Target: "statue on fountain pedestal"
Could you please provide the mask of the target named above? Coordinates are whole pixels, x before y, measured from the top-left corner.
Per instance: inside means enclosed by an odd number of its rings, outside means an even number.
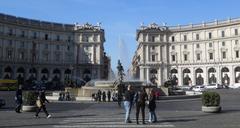
[[[118,98],[118,104],[120,107],[121,103],[121,102],[123,98],[123,94],[125,91],[125,86],[123,82],[123,77],[125,76],[124,71],[124,69],[119,59],[118,62],[118,67],[117,65],[118,73],[118,79],[115,83],[117,84]]]

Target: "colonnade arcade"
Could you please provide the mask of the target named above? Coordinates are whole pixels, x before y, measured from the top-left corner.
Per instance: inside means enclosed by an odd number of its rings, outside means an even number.
[[[0,79],[23,79],[24,81],[28,80],[49,81],[59,81],[63,82],[63,81],[71,78],[72,76],[72,72],[71,70],[67,68],[68,69],[54,68],[44,68],[46,67],[41,68],[31,67],[32,68],[24,67],[7,66],[5,67],[0,67]]]
[[[170,71],[171,78],[172,77],[176,77],[177,79],[178,85],[201,85],[214,84],[218,84],[231,85],[235,83],[240,83],[240,66],[227,66],[223,67],[204,67],[194,68],[190,67],[172,68]]]

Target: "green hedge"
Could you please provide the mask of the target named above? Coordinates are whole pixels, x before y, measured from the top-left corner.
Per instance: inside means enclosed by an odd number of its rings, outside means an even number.
[[[203,106],[219,106],[220,104],[220,95],[216,92],[204,92],[202,95],[202,102]]]
[[[17,90],[17,87],[15,86],[10,86],[8,87],[4,86],[0,86],[0,91],[13,91]]]
[[[35,105],[37,98],[37,93],[34,91],[23,91],[23,104],[26,105]]]

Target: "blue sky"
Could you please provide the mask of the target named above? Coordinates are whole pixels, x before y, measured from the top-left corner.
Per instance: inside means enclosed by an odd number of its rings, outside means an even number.
[[[88,22],[94,24],[101,21],[102,26],[105,30],[105,35],[106,41],[104,45],[106,53],[111,57],[112,68],[116,70],[117,61],[119,58],[123,58],[123,64],[126,71],[129,66],[137,46],[136,37],[136,29],[139,28],[141,21],[146,25],[154,22],[161,25],[164,22],[171,26],[173,25],[195,23],[200,23],[203,21],[212,21],[215,19],[226,19],[229,17],[235,18],[240,16],[240,12],[239,8],[240,2],[239,0],[0,0],[0,13],[4,13],[21,17],[43,20],[71,24],[77,22],[81,24]],[[120,39],[123,43],[119,45]]]

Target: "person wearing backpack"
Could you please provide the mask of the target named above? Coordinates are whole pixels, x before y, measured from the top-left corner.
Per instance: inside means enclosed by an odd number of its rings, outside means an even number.
[[[142,116],[142,124],[145,124],[145,106],[146,102],[148,99],[148,97],[144,87],[141,87],[141,89],[137,91],[134,97],[135,98],[136,108],[136,123],[139,124],[138,118],[139,120],[139,114],[141,108]]]

